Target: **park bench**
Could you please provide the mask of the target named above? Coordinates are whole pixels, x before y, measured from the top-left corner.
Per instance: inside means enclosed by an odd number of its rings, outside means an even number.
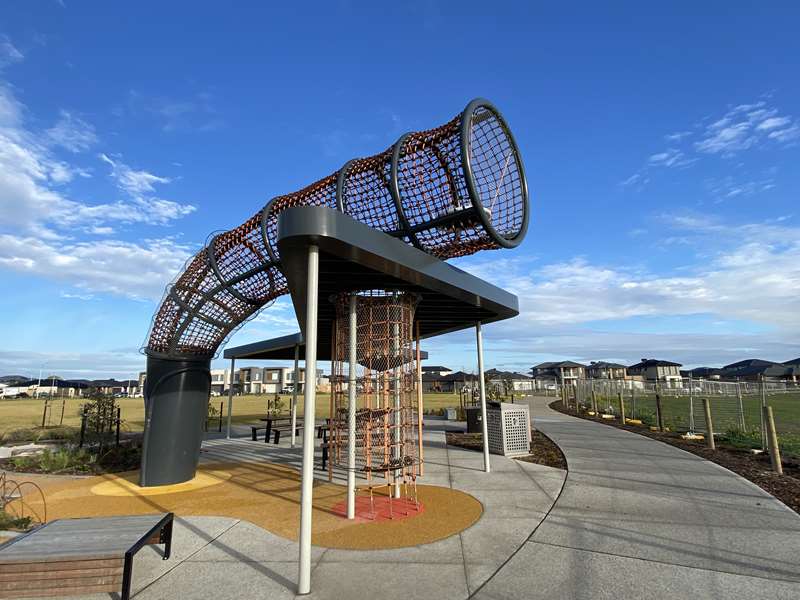
[[[0,545],[0,598],[63,596],[104,592],[120,592],[122,600],[129,600],[132,577],[133,557],[144,545],[164,544],[163,561],[170,557],[174,513],[162,513],[150,515],[71,519],[63,519],[50,522]]]

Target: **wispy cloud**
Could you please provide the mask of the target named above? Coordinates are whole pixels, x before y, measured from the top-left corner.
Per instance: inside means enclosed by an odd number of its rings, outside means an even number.
[[[800,333],[800,322],[796,319],[800,311],[800,229],[778,221],[735,225],[695,215],[663,216],[662,221],[668,228],[665,237],[681,237],[689,244],[697,248],[696,262],[673,274],[654,273],[643,267],[599,264],[582,257],[541,265],[534,261],[514,260],[493,260],[464,265],[466,269],[480,276],[490,277],[502,287],[512,290],[520,299],[522,320],[534,328],[540,324],[578,324],[603,320],[655,315],[686,315],[712,312],[723,318],[747,319]]]
[[[7,35],[0,35],[0,69],[23,60],[24,56],[13,44]]]
[[[790,132],[796,125],[791,117],[779,114],[778,109],[767,105],[766,101],[761,101],[751,104],[743,104],[732,108],[723,116],[706,127],[698,141],[694,145],[699,152],[727,156],[732,156],[740,152],[772,140],[781,143],[794,139],[794,134]]]
[[[90,236],[112,236],[120,224],[165,225],[194,211],[194,206],[161,199],[157,194],[157,187],[170,183],[170,178],[130,167],[120,159],[101,153],[100,160],[111,167],[111,177],[125,198],[106,203],[93,204],[68,197],[63,186],[75,176],[86,174],[84,170],[61,159],[55,152],[61,148],[71,153],[83,153],[98,142],[94,127],[71,112],[61,111],[55,125],[40,132],[28,126],[25,119],[26,107],[15,97],[9,86],[0,82],[0,236],[0,267],[77,286],[88,293],[109,293],[134,298],[156,299],[160,296],[164,286],[189,256],[191,248],[169,237],[147,239],[136,243],[112,239],[98,240]]]
[[[8,234],[0,234],[0,266],[26,275],[69,283],[89,292],[108,293],[135,299],[157,300],[162,295],[164,287],[180,269],[190,255],[192,249],[169,238],[148,240],[138,243],[109,240],[76,242],[70,241],[49,241],[34,237],[20,237]]]
[[[650,155],[643,166],[638,171],[621,182],[620,186],[640,191],[644,189],[655,169],[687,167],[706,157],[713,155],[729,158],[752,148],[770,145],[781,147],[800,140],[800,123],[791,116],[781,114],[778,108],[769,105],[765,99],[754,103],[737,105],[707,124],[699,124],[689,129],[668,134],[663,137],[670,145],[667,149]],[[748,193],[748,188],[743,188],[730,196]],[[749,189],[757,189],[757,185]]]
[[[87,150],[97,143],[98,139],[93,126],[66,110],[61,110],[59,119],[54,126],[46,131],[46,135],[53,144],[60,146],[74,153],[82,152]]]

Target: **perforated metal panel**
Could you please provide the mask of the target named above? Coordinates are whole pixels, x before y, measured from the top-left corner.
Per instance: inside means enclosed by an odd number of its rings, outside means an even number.
[[[490,452],[507,456],[529,455],[531,438],[529,410],[527,405],[500,403],[499,408],[492,407],[487,409],[488,444]]]

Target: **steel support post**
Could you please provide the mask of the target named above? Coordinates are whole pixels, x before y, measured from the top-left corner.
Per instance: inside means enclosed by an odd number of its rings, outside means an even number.
[[[235,363],[235,358],[232,358],[231,361],[230,373],[229,392],[227,414],[226,439],[231,439],[231,430],[232,412],[233,390],[234,381]]]
[[[291,414],[291,447],[294,448],[296,444],[297,414],[297,399],[299,387],[299,345],[296,343],[294,350],[294,362],[293,387],[290,412]]]
[[[356,413],[357,389],[357,294],[351,294],[349,301],[349,344],[349,354],[348,361],[349,365],[348,388],[348,461],[347,484],[347,519],[355,519],[355,486],[356,450]]]
[[[400,358],[399,323],[394,323],[393,328],[393,351],[395,360],[398,360],[398,365],[394,370],[394,393],[393,397],[394,411],[394,433],[393,446],[394,444],[393,456],[399,464],[401,457],[401,449],[400,445],[403,440],[403,433],[401,429],[403,426],[403,416],[401,412],[400,385],[400,370],[401,372]],[[394,497],[399,499],[401,496],[401,487],[399,482],[399,478],[402,474],[402,470],[397,469],[394,473],[395,478],[394,491]]]
[[[319,249],[315,246],[310,246],[308,253],[307,292],[307,310],[304,336],[306,347],[306,381],[304,397],[304,417],[301,492],[301,508],[299,542],[299,567],[298,594],[310,594],[312,514],[313,484],[314,474],[314,444],[316,388],[315,384],[317,344],[318,281]]]
[[[481,409],[484,464],[484,472],[490,473],[490,460],[489,453],[488,432],[487,413],[484,374],[483,348],[481,322],[476,322],[476,333],[477,349],[479,389]]]

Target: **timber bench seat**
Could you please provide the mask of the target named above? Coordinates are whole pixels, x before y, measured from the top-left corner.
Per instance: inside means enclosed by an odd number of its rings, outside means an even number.
[[[145,545],[164,544],[163,560],[170,557],[173,522],[173,512],[150,515],[55,520],[0,545],[0,598],[59,596],[105,592],[121,592],[122,600],[129,600],[132,577],[133,556]]]

